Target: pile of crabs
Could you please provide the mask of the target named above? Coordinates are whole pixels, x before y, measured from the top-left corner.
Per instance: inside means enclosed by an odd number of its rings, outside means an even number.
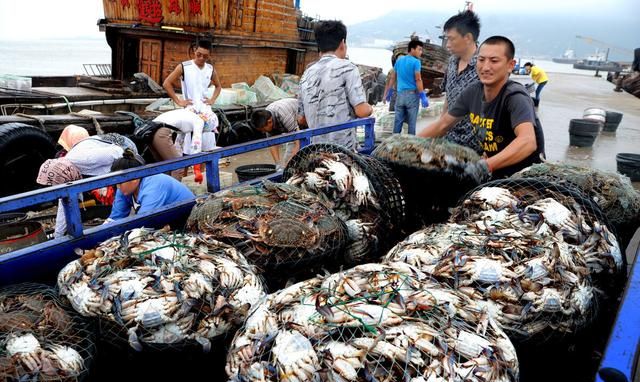
[[[100,335],[120,339],[123,346],[140,351],[177,349],[191,342],[206,352],[221,344],[224,337],[234,338],[227,346],[226,376],[232,381],[518,381],[521,369],[514,345],[552,342],[554,338],[585,332],[592,325],[602,301],[624,273],[625,263],[611,224],[595,202],[577,190],[536,178],[508,179],[477,185],[455,204],[446,220],[414,231],[403,195],[411,184],[398,180],[388,163],[397,155],[406,174],[414,165],[417,178],[441,171],[481,182],[487,169],[475,168],[468,152],[443,142],[411,140],[419,155],[400,153],[392,143],[384,162],[327,144],[306,146],[290,162],[283,175],[284,183],[265,182],[235,188],[199,198],[187,221],[186,231],[135,229],[78,253],[80,257],[63,268],[58,277],[58,292],[79,315],[100,320]],[[9,333],[0,344],[0,353],[24,370],[51,370],[16,351],[16,343],[28,343],[56,366],[79,363],[56,361],[56,345],[35,345],[27,333],[2,328]]]

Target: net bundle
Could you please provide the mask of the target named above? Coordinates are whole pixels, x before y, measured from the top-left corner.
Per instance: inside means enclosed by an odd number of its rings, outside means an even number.
[[[196,235],[142,228],[132,230],[103,242],[97,248],[81,251],[81,257],[65,266],[58,275],[58,286],[61,294],[67,298],[75,310],[84,316],[99,317],[103,339],[116,345],[127,344],[135,350],[177,350],[195,345],[207,352],[211,347],[211,342],[233,330],[243,321],[250,307],[265,296],[263,283],[243,256],[233,248],[205,235]]]
[[[292,158],[283,174],[283,180],[317,195],[325,201],[346,224],[348,231],[348,244],[344,252],[344,259],[347,264],[357,264],[380,257],[389,247],[389,243],[397,239],[405,219],[405,208],[402,190],[396,178],[386,166],[374,158],[361,155],[334,144],[315,144],[304,147]]]
[[[342,222],[320,198],[297,187],[285,184],[266,181],[260,184],[238,187],[222,191],[198,200],[192,211],[187,223],[188,229],[206,233],[237,248],[246,256],[249,262],[257,266],[268,279],[275,278],[317,266],[318,270],[330,259],[335,258],[344,247],[347,237],[346,228]]]
[[[0,379],[4,381],[81,381],[87,376],[95,354],[95,335],[89,322],[72,310],[69,305],[60,299],[54,289],[44,285],[34,284],[20,284],[0,289]]]
[[[623,245],[629,241],[640,223],[640,194],[635,190],[628,177],[612,172],[608,172],[590,168],[575,166],[563,163],[546,162],[533,165],[513,175],[512,178],[538,178],[570,188],[578,189],[595,202],[601,209],[618,233],[620,241]]]
[[[432,281],[417,269],[402,263],[390,264],[365,264],[325,277],[317,277],[291,286],[268,296],[266,300],[252,311],[243,328],[237,332],[228,354],[226,370],[231,381],[426,381],[449,380],[482,381],[516,381],[518,377],[518,361],[512,344],[494,322],[465,295]]]
[[[424,138],[407,135],[394,134],[379,144],[371,155],[389,165],[400,182],[407,201],[407,210],[411,212],[406,231],[411,232],[425,225],[445,221],[449,215],[448,208],[455,206],[460,197],[489,178],[488,169],[477,153],[468,148],[440,138]]]
[[[614,236],[610,233],[597,208],[587,200],[567,190],[540,180],[503,180],[488,183],[471,192],[454,212],[449,223],[434,226],[413,234],[389,252],[386,261],[404,261],[456,288],[464,288],[478,300],[485,300],[484,305],[511,335],[518,340],[534,339],[541,342],[586,328],[593,322],[597,312],[600,291],[622,271],[623,261]]]

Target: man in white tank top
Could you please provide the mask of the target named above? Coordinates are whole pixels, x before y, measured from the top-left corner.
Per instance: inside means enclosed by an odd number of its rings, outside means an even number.
[[[213,105],[221,91],[221,84],[216,71],[211,64],[206,63],[210,56],[211,48],[211,42],[207,40],[199,40],[195,46],[194,53],[194,59],[183,62],[175,68],[173,72],[167,77],[163,83],[164,88],[177,106],[186,107],[193,104],[199,110],[201,105]],[[211,85],[215,85],[215,90],[211,98],[206,97],[207,88]],[[180,87],[182,88],[183,100],[178,97],[174,89]]]

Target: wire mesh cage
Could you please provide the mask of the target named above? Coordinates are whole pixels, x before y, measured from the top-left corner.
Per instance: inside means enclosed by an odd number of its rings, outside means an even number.
[[[545,162],[531,166],[513,175],[512,178],[535,178],[544,179],[550,182],[563,185],[568,188],[578,189],[595,202],[601,209],[617,232],[622,249],[627,246],[640,223],[640,194],[636,191],[628,178],[618,173],[601,171],[596,169],[576,166],[560,163]]]
[[[587,270],[587,263],[584,257],[577,256],[560,240],[553,235],[507,224],[503,226],[492,226],[488,218],[475,221],[435,225],[413,234],[389,252],[386,261],[401,261],[417,267],[426,273],[458,290],[463,290],[474,298],[490,315],[496,319],[513,340],[543,342],[560,339],[569,334],[578,332],[593,322],[597,308],[597,291]]]
[[[433,281],[416,269],[405,264],[366,264],[322,278],[314,278],[291,286],[271,295],[251,312],[243,328],[237,332],[228,354],[226,370],[231,381],[261,380],[266,381],[289,381],[293,380],[320,381],[428,381],[451,380],[480,381],[516,381],[518,377],[518,362],[513,345],[497,325],[465,295]]]
[[[373,152],[372,155],[387,164],[400,181],[407,205],[407,211],[410,211],[405,232],[412,232],[426,225],[444,221],[449,217],[449,208],[455,206],[459,198],[467,192],[489,178],[489,171],[475,152],[469,148],[452,143],[444,139],[436,138],[423,138],[412,136],[395,134],[380,143]]]
[[[187,223],[188,229],[207,233],[224,242],[231,244],[243,253],[251,263],[257,266],[269,282],[275,280],[309,272],[313,269],[318,271],[343,250],[347,239],[346,226],[320,198],[297,187],[285,184],[266,181],[261,184],[228,189],[198,200],[192,211]]]
[[[356,264],[379,258],[399,236],[406,214],[403,194],[399,182],[387,167],[376,159],[358,154],[334,144],[314,144],[303,148],[289,162],[283,174],[283,181],[318,195],[328,204],[345,223],[348,229],[349,243],[344,252],[344,259],[347,264]]]
[[[412,235],[393,249],[386,257],[386,261],[405,261],[457,288],[470,288],[469,293],[477,293],[487,301],[487,307],[515,339],[545,341],[562,338],[564,334],[575,333],[593,324],[602,297],[618,283],[624,262],[613,234],[608,231],[605,218],[594,203],[574,191],[539,179],[507,179],[487,183],[470,192],[455,210],[449,223],[428,228]]]
[[[471,191],[454,211],[451,218],[452,223],[476,218],[485,211],[505,210],[519,215],[513,222],[518,223],[537,224],[552,231],[555,235],[561,235],[564,242],[577,248],[587,259],[591,273],[597,276],[601,276],[610,281],[617,276],[622,276],[626,263],[626,257],[622,255],[613,227],[597,204],[579,191],[544,179],[528,178],[524,179],[505,179],[488,182]]]
[[[163,230],[153,230],[141,228],[126,232],[102,243],[97,248],[81,251],[81,258],[71,262],[61,270],[58,276],[58,285],[61,295],[66,296],[75,310],[85,316],[99,317],[102,340],[115,346],[129,346],[137,351],[166,351],[196,348],[207,353],[211,349],[212,343],[236,328],[244,319],[250,307],[265,296],[264,285],[243,256],[233,248],[215,240],[211,236],[187,234]]]
[[[4,381],[81,381],[87,377],[96,352],[94,329],[89,321],[79,315],[65,302],[59,298],[54,288],[39,284],[19,284],[0,289],[0,379]]]

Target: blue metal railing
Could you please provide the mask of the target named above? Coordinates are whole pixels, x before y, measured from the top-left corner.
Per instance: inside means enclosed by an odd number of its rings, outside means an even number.
[[[634,381],[638,358],[638,352],[640,344],[640,267],[638,259],[640,255],[640,248],[639,246],[627,284],[613,329],[610,333],[608,343],[596,378],[596,382],[625,382]]]
[[[0,199],[0,213],[21,210],[36,205],[61,199],[63,203],[67,224],[68,236],[14,251],[0,256],[0,284],[5,284],[12,279],[17,281],[15,272],[26,272],[26,277],[36,269],[39,260],[42,264],[63,265],[74,248],[81,247],[88,247],[133,228],[142,226],[157,227],[171,222],[187,215],[195,201],[181,202],[166,206],[163,210],[129,217],[110,224],[83,230],[78,199],[78,195],[84,192],[127,181],[199,164],[205,163],[208,192],[220,191],[219,163],[220,159],[298,140],[301,140],[301,148],[311,143],[311,137],[358,127],[364,127],[365,139],[361,152],[370,153],[374,145],[374,118],[367,118],[336,125],[315,128],[222,148],[212,151],[147,165],[141,167],[90,178],[11,196]],[[279,173],[271,177],[279,177]]]

